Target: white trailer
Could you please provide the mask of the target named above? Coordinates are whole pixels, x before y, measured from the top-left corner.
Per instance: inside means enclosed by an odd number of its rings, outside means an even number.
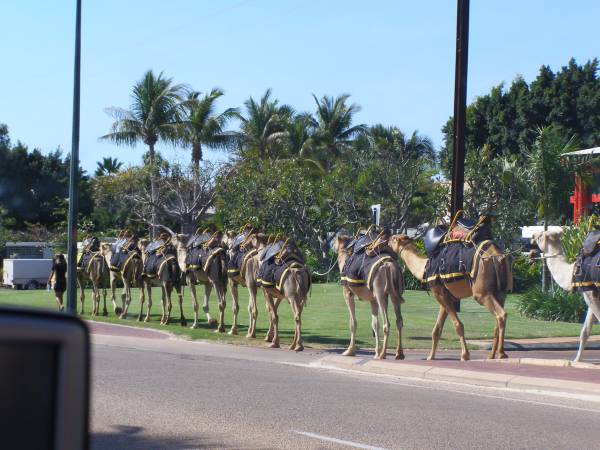
[[[52,265],[52,259],[3,259],[3,285],[18,289],[37,289],[46,286]]]

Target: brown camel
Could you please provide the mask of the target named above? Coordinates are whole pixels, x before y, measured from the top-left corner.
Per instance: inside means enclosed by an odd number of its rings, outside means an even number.
[[[499,359],[508,357],[504,351],[504,340],[507,315],[503,307],[505,302],[507,292],[512,289],[512,273],[510,263],[507,258],[495,244],[490,244],[482,253],[476,264],[474,279],[464,279],[448,283],[437,281],[430,285],[431,292],[440,305],[438,316],[432,332],[432,345],[428,360],[434,359],[435,355],[446,317],[450,316],[461,344],[461,360],[468,360],[470,356],[464,336],[464,327],[458,316],[455,304],[461,299],[472,297],[480,304],[489,310],[496,320],[493,343],[488,358],[493,359],[497,356]],[[401,234],[392,236],[390,240],[390,245],[398,254],[412,274],[419,280],[423,281],[427,259],[419,254],[412,240],[406,236]]]
[[[141,257],[139,253],[135,254],[132,253],[125,263],[121,271],[114,270],[110,270],[109,282],[111,293],[111,301],[113,305],[115,313],[122,319],[126,319],[131,300],[131,287],[134,285],[138,287],[140,291],[140,304],[144,304],[144,288],[142,279],[143,265]],[[101,251],[105,259],[107,265],[110,266],[113,253],[111,244],[102,244]],[[119,279],[123,282],[123,291],[121,295],[122,307],[116,305],[116,284]],[[137,320],[142,321],[142,312],[140,311]]]
[[[267,304],[270,317],[270,326],[265,340],[271,341],[270,348],[280,348],[278,319],[278,309],[279,305],[283,299],[287,299],[291,306],[294,317],[295,325],[294,338],[288,349],[296,351],[301,351],[304,349],[301,331],[301,317],[303,309],[306,305],[306,301],[311,283],[309,270],[304,266],[300,267],[290,266],[284,276],[282,281],[279,286],[268,287],[262,286],[263,291]],[[257,233],[252,236],[251,240],[253,247],[257,249],[258,253],[256,257],[259,261],[261,256],[266,248],[266,236],[261,233]]]
[[[215,253],[211,253],[212,256],[208,259],[203,267],[196,267],[190,268],[186,267],[186,259],[188,250],[185,246],[191,236],[184,234],[173,234],[172,241],[176,248],[179,267],[185,275],[186,280],[191,292],[194,312],[194,321],[191,328],[196,328],[199,326],[198,319],[198,312],[199,308],[196,290],[196,284],[202,284],[204,287],[204,298],[203,309],[210,325],[219,323],[215,332],[225,332],[224,315],[226,304],[225,294],[227,283],[227,270],[224,255],[225,250],[221,247],[215,247]],[[219,306],[219,318],[218,322],[210,316],[209,309],[209,300],[211,292],[214,287],[217,294]],[[237,311],[234,310],[234,320],[231,328],[229,334],[237,334]]]
[[[93,301],[92,316],[96,316],[99,314],[100,298],[100,289],[103,289],[103,317],[108,315],[106,304],[106,290],[103,285],[107,275],[108,268],[103,257],[99,251],[94,253],[85,266],[77,268],[77,280],[80,291],[80,299],[81,307],[80,314],[84,315],[85,284],[88,279],[92,285],[92,299]]]
[[[382,262],[376,266],[371,277],[371,282],[365,285],[354,286],[348,283],[342,286],[343,294],[350,316],[350,343],[343,355],[348,356],[354,356],[356,352],[355,338],[357,325],[355,310],[355,297],[361,300],[369,301],[371,306],[371,324],[375,339],[375,359],[385,359],[386,355],[390,324],[388,316],[388,297],[392,302],[394,308],[398,338],[395,359],[404,359],[401,335],[403,324],[401,305],[404,301],[402,294],[404,289],[402,272],[396,260]],[[347,244],[353,239],[351,236],[337,235],[333,242],[333,248],[337,255],[338,266],[341,273],[347,258],[351,255],[351,251],[347,248]],[[380,349],[379,324],[379,311],[383,319],[383,341]]]
[[[236,324],[237,313],[239,310],[239,295],[238,288],[240,285],[247,288],[249,293],[248,311],[249,315],[249,324],[246,338],[256,338],[256,325],[258,316],[257,297],[258,288],[257,279],[259,261],[257,257],[257,250],[252,247],[251,240],[252,236],[249,234],[246,249],[245,257],[242,263],[242,267],[239,273],[233,275],[229,272],[228,277],[230,290],[233,302],[234,322]],[[228,246],[237,233],[228,233],[224,238],[223,242]]]
[[[150,314],[152,303],[152,285],[161,286],[162,313],[160,324],[167,325],[170,320],[172,305],[172,292],[174,288],[178,297],[180,312],[180,326],[187,326],[187,322],[184,316],[183,309],[183,297],[181,283],[181,273],[176,256],[172,255],[168,255],[162,264],[158,267],[158,272],[155,277],[142,276],[143,284],[148,294],[148,299],[147,312],[144,321],[147,322],[150,320]],[[147,256],[145,249],[151,242],[147,239],[140,239],[138,246],[142,254],[142,262],[145,263]],[[144,297],[141,297],[140,316],[143,314],[144,303]]]

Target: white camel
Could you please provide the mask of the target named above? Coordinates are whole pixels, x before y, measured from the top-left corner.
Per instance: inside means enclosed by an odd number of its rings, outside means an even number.
[[[568,263],[567,259],[563,251],[560,240],[563,231],[552,230],[542,232],[538,232],[533,235],[532,240],[538,247],[542,253],[554,281],[564,290],[570,291],[571,287],[574,265],[574,263]],[[594,321],[600,320],[600,292],[596,290],[582,292],[583,297],[588,307],[585,320],[581,330],[579,348],[576,356],[573,362],[579,362],[582,358],[585,345],[590,335]]]

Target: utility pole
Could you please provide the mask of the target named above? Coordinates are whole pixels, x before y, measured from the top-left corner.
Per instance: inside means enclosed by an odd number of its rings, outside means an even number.
[[[77,290],[77,283],[76,279],[77,275],[76,265],[77,249],[77,215],[78,207],[77,203],[78,193],[79,146],[80,116],[80,68],[81,46],[81,0],[76,0],[76,20],[75,43],[74,70],[73,110],[72,127],[72,142],[70,162],[69,200],[68,223],[68,267],[67,278],[68,282],[67,297],[67,311],[71,314],[76,314],[77,310],[76,298]]]
[[[453,154],[452,173],[451,202],[451,217],[454,217],[457,212],[463,208],[464,192],[465,137],[466,113],[467,77],[468,69],[468,46],[469,24],[469,0],[457,0],[457,21],[456,44],[455,81],[454,104]],[[460,302],[457,302],[457,310],[460,310]]]

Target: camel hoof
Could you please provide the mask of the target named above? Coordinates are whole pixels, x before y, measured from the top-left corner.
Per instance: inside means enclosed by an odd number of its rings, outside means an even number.
[[[470,355],[468,354],[464,354],[466,355],[461,355],[461,361],[469,361],[470,359]]]
[[[253,333],[247,333],[246,336],[246,338],[250,339],[251,338],[256,338],[256,335]]]
[[[216,319],[212,318],[211,317],[208,321],[208,323],[212,328],[212,326],[216,326],[218,325],[218,321]]]
[[[119,316],[123,313],[123,309],[121,307],[117,306],[114,310],[115,314]]]
[[[264,339],[265,342],[272,342],[273,338],[272,335],[267,334]]]
[[[403,352],[399,352],[401,353],[396,353],[395,358],[397,360],[404,360],[405,358],[405,356]]]
[[[293,350],[297,352],[303,351],[304,350],[304,346],[301,344],[300,344],[296,346]]]
[[[183,327],[186,327],[187,325],[187,320],[184,319],[180,321],[180,325]]]
[[[355,355],[355,349],[353,348],[349,348],[341,354],[344,356],[349,356],[354,357]]]
[[[125,319],[127,318],[125,314],[121,314],[120,316],[119,314],[119,319],[127,320]]]
[[[277,342],[272,342],[269,346],[269,348],[280,348],[280,344]]]
[[[139,322],[140,322],[144,319],[143,318],[140,314],[140,316],[138,316],[136,320]]]
[[[237,335],[238,333],[238,332],[237,328],[232,327],[228,333],[230,335]]]
[[[144,322],[150,322],[150,318],[149,317],[145,317]]]
[[[225,332],[225,328],[221,326],[214,330],[215,333],[223,333]]]
[[[506,353],[502,352],[500,354],[499,352],[498,359],[508,359],[508,355]]]
[[[102,314],[102,316],[106,316],[104,317],[108,316],[108,311],[106,310],[104,310]]]
[[[199,328],[199,324],[196,322],[194,322],[190,327],[190,329],[195,329]]]
[[[435,356],[430,354],[430,355],[427,356],[426,360],[429,361],[435,360]]]

